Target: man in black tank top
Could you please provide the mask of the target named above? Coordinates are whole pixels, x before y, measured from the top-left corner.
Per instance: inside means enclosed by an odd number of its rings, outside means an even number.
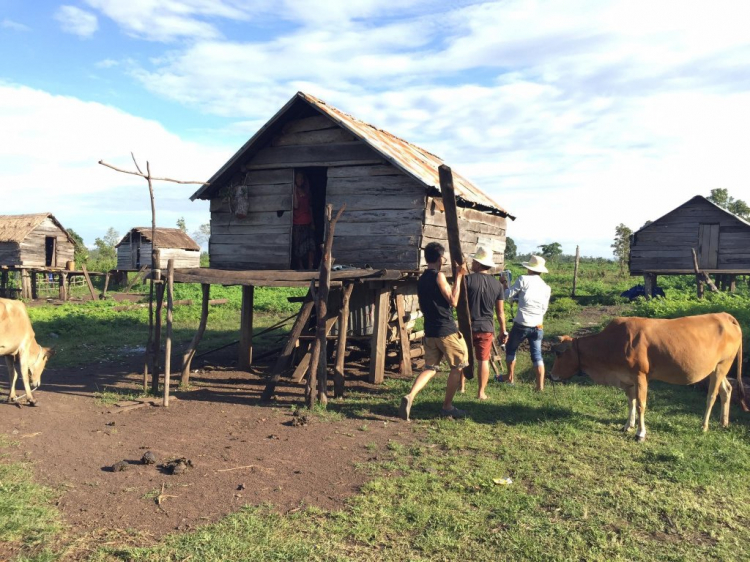
[[[398,415],[403,419],[409,421],[411,407],[414,399],[435,374],[441,361],[447,360],[451,368],[446,387],[446,393],[441,415],[456,418],[465,417],[466,413],[453,405],[452,400],[460,384],[462,369],[467,365],[468,357],[467,345],[454,320],[452,309],[457,305],[462,277],[469,272],[463,264],[456,274],[453,289],[448,283],[444,273],[440,271],[445,262],[445,248],[436,241],[427,245],[424,251],[427,268],[420,278],[418,284],[418,295],[420,307],[424,315],[425,343],[425,370],[415,379],[410,393],[402,398]]]

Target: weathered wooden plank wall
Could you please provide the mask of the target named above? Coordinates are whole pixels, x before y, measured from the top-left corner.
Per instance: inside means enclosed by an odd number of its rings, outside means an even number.
[[[639,274],[650,271],[669,269],[693,271],[693,259],[691,249],[695,248],[700,258],[706,263],[714,263],[710,258],[715,249],[703,246],[714,243],[715,233],[705,225],[719,225],[718,244],[718,257],[716,269],[750,269],[750,227],[706,201],[698,199],[689,202],[636,233],[634,242],[631,246],[630,269],[631,274]],[[701,239],[701,225],[703,225],[704,239]]]
[[[193,268],[200,267],[200,251],[174,248],[157,248],[157,267],[165,270],[170,259],[174,260],[174,268]]]
[[[19,244],[15,242],[2,242],[0,245],[0,265],[14,266],[21,265],[21,253]]]
[[[46,237],[54,237],[56,240],[56,265],[58,267],[65,267],[67,261],[72,261],[74,258],[74,247],[73,243],[69,241],[67,236],[54,222],[51,218],[47,218],[29,234],[26,237],[20,244],[20,265],[45,267],[46,263]]]
[[[468,256],[476,251],[477,246],[481,244],[491,247],[497,271],[504,267],[504,257],[507,222],[506,218],[471,209],[458,207],[457,211],[462,252]],[[440,242],[447,248],[447,230],[441,198],[429,197],[427,203],[422,239],[420,249],[424,248],[430,242]],[[420,253],[420,266],[426,265],[422,251]]]

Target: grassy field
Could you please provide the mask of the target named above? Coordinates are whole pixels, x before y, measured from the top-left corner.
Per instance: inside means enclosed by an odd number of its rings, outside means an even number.
[[[355,469],[369,472],[371,481],[339,511],[306,510],[287,515],[276,514],[272,506],[248,507],[216,524],[188,533],[173,535],[146,549],[107,544],[93,553],[92,560],[478,560],[747,560],[750,556],[750,490],[746,477],[750,461],[750,417],[733,407],[729,429],[720,428],[716,409],[709,433],[699,431],[706,395],[692,388],[653,384],[649,395],[648,442],[641,444],[619,431],[627,410],[622,391],[593,385],[583,376],[566,385],[549,385],[543,394],[533,392],[528,354],[518,354],[520,383],[512,387],[491,383],[489,402],[475,402],[473,382],[455,403],[469,412],[469,420],[447,421],[437,417],[444,390],[444,377],[433,381],[414,404],[411,428],[418,435],[412,446],[393,442],[376,451],[363,430],[357,445],[375,453],[379,461]],[[548,277],[554,297],[544,328],[548,337],[603,325],[611,314],[671,317],[720,310],[732,312],[750,335],[750,299],[745,282],[736,295],[714,295],[697,302],[690,279],[664,279],[667,299],[627,303],[617,295],[635,280],[619,276],[613,264],[589,263],[582,268],[577,300],[569,298],[572,267],[560,263]],[[24,465],[0,463],[0,541],[16,541],[22,548],[18,560],[56,560],[72,547],[50,501],[52,494],[33,483]],[[64,307],[32,311],[39,338],[56,332],[61,345],[74,339],[62,332],[74,329],[84,341],[91,333],[81,320],[96,317],[103,327],[115,322],[118,337],[92,345],[90,358],[136,342],[142,345],[143,311],[114,313],[104,304],[79,306],[80,314]],[[395,416],[398,399],[408,390],[409,381],[387,380],[384,395],[350,394],[344,402],[329,402],[329,410],[338,416],[360,419],[371,413]],[[216,331],[231,339],[239,321],[236,297],[214,317]],[[285,292],[269,292],[266,318],[287,314]],[[178,319],[187,336],[197,322],[196,311],[186,306]],[[16,444],[8,435],[0,444],[0,454]],[[81,359],[63,354],[69,365]],[[509,476],[511,484],[493,482]]]

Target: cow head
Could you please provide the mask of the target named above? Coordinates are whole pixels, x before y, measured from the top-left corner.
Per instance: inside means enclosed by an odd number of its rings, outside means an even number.
[[[55,353],[54,349],[39,346],[39,350],[35,358],[32,362],[29,369],[30,377],[30,383],[33,388],[39,388],[41,381],[41,376],[48,361]]]
[[[574,339],[567,335],[558,337],[558,343],[551,347],[556,354],[556,358],[550,373],[551,378],[556,381],[569,379],[580,372],[580,362]]]

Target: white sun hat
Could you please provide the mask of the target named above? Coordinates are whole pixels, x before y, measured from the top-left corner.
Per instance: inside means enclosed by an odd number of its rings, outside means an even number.
[[[522,266],[528,270],[540,273],[549,273],[545,265],[545,259],[539,256],[534,255],[533,254],[528,262],[522,262]]]
[[[487,267],[495,267],[495,264],[493,260],[493,254],[484,246],[478,246],[476,253],[472,254],[471,256],[473,260]]]

